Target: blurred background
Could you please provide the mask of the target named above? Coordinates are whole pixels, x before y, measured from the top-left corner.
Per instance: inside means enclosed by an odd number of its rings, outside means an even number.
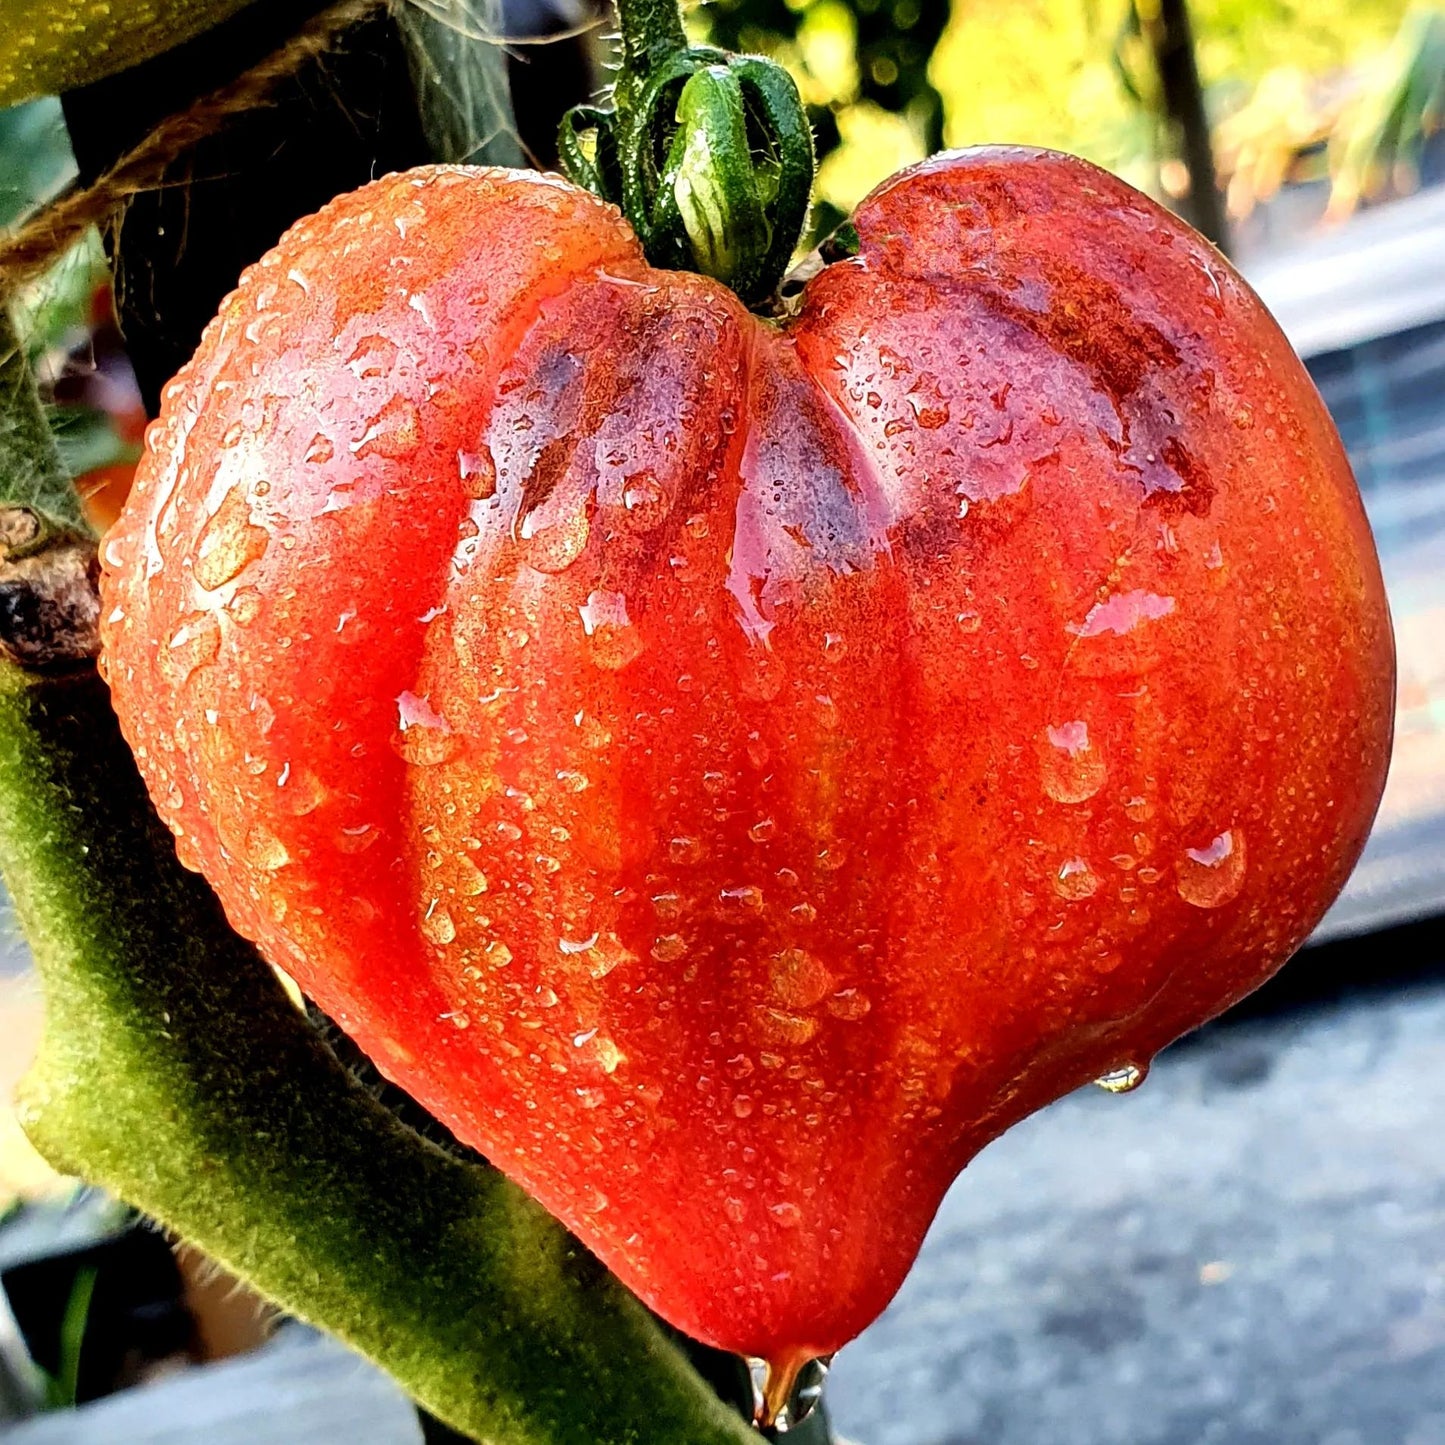
[[[950,1195],[917,1269],[892,1309],[838,1360],[828,1392],[836,1429],[869,1445],[1254,1445],[1445,1445],[1445,4],[1368,0],[714,0],[687,12],[695,38],[781,58],[809,104],[822,158],[808,246],[829,233],[879,179],[941,147],[1006,141],[1059,148],[1092,158],[1185,215],[1231,257],[1272,308],[1321,389],[1353,461],[1381,553],[1400,649],[1397,739],[1385,801],[1362,866],[1311,944],[1262,995],[1162,1057],[1141,1094],[1123,1103],[1093,1091],[1061,1101],[987,1150]],[[271,1342],[256,1304],[200,1261],[171,1253],[106,1202],[76,1195],[44,1166],[0,1107],[0,1429],[24,1444],[192,1440],[201,1408],[215,1443],[275,1432],[279,1399],[295,1440],[420,1441],[422,1428],[387,1384],[326,1342],[284,1331]],[[18,294],[19,318],[67,460],[102,528],[124,497],[154,394],[188,346],[162,333],[157,289],[172,272],[211,267],[217,287],[274,240],[290,216],[251,206],[237,256],[199,244],[218,179],[235,195],[235,152],[224,150],[173,187],[133,201],[126,228],[89,233]],[[0,234],[112,162],[195,75],[224,77],[225,37],[169,65],[0,112]],[[552,164],[557,116],[605,81],[611,42],[594,0],[507,0],[504,33],[528,41],[506,51],[517,119],[514,153]],[[39,1026],[39,1001],[13,923],[0,953],[0,1098],[24,1069]],[[273,192],[307,169],[301,98],[283,100],[250,144],[266,157]],[[193,229],[162,265],[151,265],[175,205]],[[229,1360],[203,1389],[197,1405],[194,1363]],[[471,14],[467,0],[425,0],[428,15]],[[381,72],[372,118],[382,132],[390,81]],[[150,1381],[141,1409],[124,1386]]]

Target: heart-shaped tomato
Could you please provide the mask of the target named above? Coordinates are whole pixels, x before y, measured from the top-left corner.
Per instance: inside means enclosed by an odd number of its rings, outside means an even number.
[[[945,1188],[978,1149],[1027,1113],[1102,1073],[1129,1084],[1157,1050],[1259,984],[1309,933],[1356,859],[1383,783],[1393,702],[1390,627],[1366,522],[1338,440],[1302,368],[1256,298],[1211,248],[1151,202],[1087,164],[1046,153],[988,150],[939,158],[887,182],[856,215],[861,254],[823,269],[787,323],[760,321],[713,281],[651,269],[618,213],[555,178],[442,168],[385,178],[301,223],[246,276],[169,394],[123,520],[105,545],[108,672],[125,729],[185,860],[212,880],[236,925],[336,1017],[387,1074],[541,1199],[648,1302],[695,1336],[779,1365],[834,1349],[872,1320],[900,1283]]]

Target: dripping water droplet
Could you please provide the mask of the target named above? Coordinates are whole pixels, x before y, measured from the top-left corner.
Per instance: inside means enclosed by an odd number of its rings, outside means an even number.
[[[1119,1094],[1131,1092],[1139,1087],[1147,1076],[1148,1066],[1130,1063],[1108,1071],[1094,1081],[1096,1086],[1112,1094]]]

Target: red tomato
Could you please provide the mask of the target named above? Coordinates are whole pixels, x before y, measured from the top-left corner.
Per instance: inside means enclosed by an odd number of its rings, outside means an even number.
[[[244,278],[169,394],[125,515],[105,548],[108,671],[123,724],[184,859],[212,879],[235,924],[341,1022],[385,1072],[546,1204],[647,1302],[696,1337],[785,1366],[848,1341],[893,1295],[949,1182],[982,1146],[1032,1110],[1106,1072],[1129,1084],[1162,1046],[1257,986],[1301,943],[1336,893],[1360,850],[1382,786],[1391,728],[1392,638],[1371,539],[1342,450],[1307,376],[1259,302],[1215,251],[1140,194],[1082,162],[1036,151],[985,150],[940,158],[893,178],[860,207],[861,255],[823,270],[788,323],[761,321],[710,280],[651,269],[618,213],[560,180],[500,171],[430,169],[380,180],[301,223]]]

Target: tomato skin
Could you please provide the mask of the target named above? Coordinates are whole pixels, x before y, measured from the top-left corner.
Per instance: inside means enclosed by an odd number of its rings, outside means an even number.
[[[545,1203],[651,1305],[701,1340],[776,1360],[834,1350],[874,1319],[900,1283],[945,1188],[979,1148],[1031,1111],[1108,1070],[1136,1064],[1260,984],[1308,935],[1354,865],[1382,789],[1391,731],[1394,653],[1377,562],[1347,462],[1309,379],[1257,299],[1211,248],[1151,202],[1085,163],[1046,153],[989,149],[938,158],[886,182],[857,213],[862,252],[816,277],[795,320],[774,328],[703,277],[651,270],[617,213],[565,183],[520,173],[434,169],[380,180],[299,225],[244,278],[169,393],[122,521],[105,545],[106,667],[122,723],[184,858],[212,880],[234,923],[345,1027],[385,1072]]]

